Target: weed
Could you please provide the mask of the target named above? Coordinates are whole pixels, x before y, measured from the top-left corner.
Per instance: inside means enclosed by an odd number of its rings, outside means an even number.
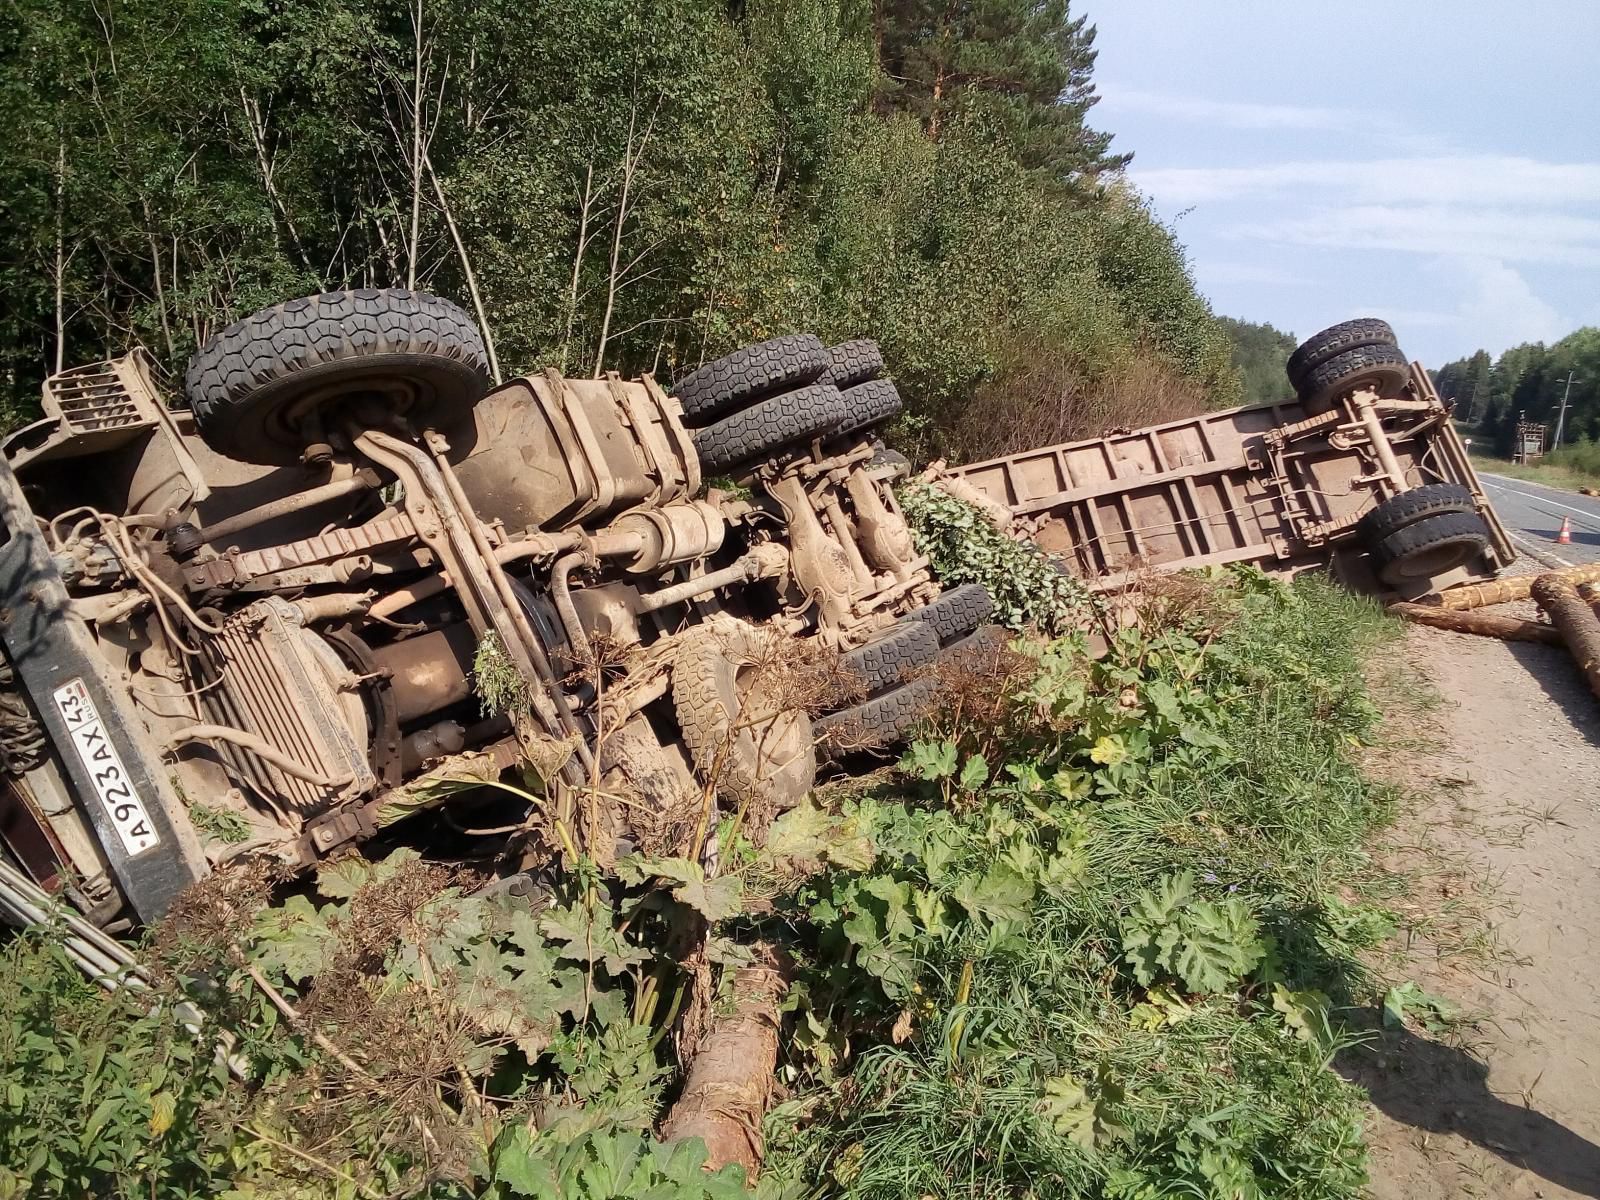
[[[1075,577],[1031,542],[1015,540],[994,527],[978,508],[935,487],[913,482],[899,491],[900,504],[914,535],[919,552],[927,555],[936,573],[948,585],[982,583],[995,601],[995,620],[1015,630],[1031,626],[1051,636],[1089,627],[1101,609],[1100,601]]]
[[[212,807],[199,802],[191,802],[188,807],[191,820],[200,833],[217,841],[232,845],[246,841],[250,835],[250,826],[244,818],[232,811]]]
[[[1364,654],[1394,634],[1375,608],[1317,579],[1286,589],[1253,576],[1226,580],[1225,595],[1190,605],[1154,634],[1119,633],[1104,660],[1089,664],[1069,639],[1036,651],[1033,681],[1013,697],[1005,752],[977,751],[978,736],[950,721],[905,756],[906,786],[853,802],[878,851],[870,872],[825,872],[795,898],[817,932],[795,1008],[813,1043],[835,1047],[831,1072],[795,1057],[790,1070],[817,1088],[807,1125],[773,1120],[769,1171],[790,1179],[824,1178],[826,1192],[849,1196],[1259,1196],[1356,1197],[1365,1185],[1359,1093],[1326,1068],[1333,1053],[1352,1039],[1339,1022],[1340,1007],[1375,997],[1361,954],[1393,929],[1393,915],[1341,895],[1371,874],[1361,843],[1391,810],[1392,794],[1362,778],[1354,757],[1378,718],[1362,681]],[[833,1081],[851,1054],[858,1060],[845,1083]],[[1196,625],[1229,618],[1214,639]]]
[[[491,632],[480,641],[475,651],[472,669],[473,686],[479,697],[486,716],[517,713],[530,707],[529,684],[505,650],[496,634]]]

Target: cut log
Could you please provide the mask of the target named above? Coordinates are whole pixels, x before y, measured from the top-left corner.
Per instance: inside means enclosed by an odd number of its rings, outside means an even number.
[[[1596,695],[1600,697],[1600,616],[1578,592],[1576,585],[1560,573],[1549,573],[1536,578],[1532,590],[1533,597],[1560,631],[1568,649]]]
[[[1397,602],[1388,606],[1388,611],[1416,623],[1457,632],[1510,640],[1562,644],[1561,634],[1552,625],[1503,615],[1472,611],[1458,611],[1431,605]]]
[[[1437,607],[1452,610],[1466,610],[1528,598],[1534,581],[1545,576],[1522,575],[1506,577],[1487,584],[1465,586],[1449,589],[1438,596]],[[1574,584],[1600,582],[1600,563],[1579,565],[1546,573],[1551,576],[1564,578]]]
[[[759,949],[756,964],[736,969],[731,984],[731,1011],[715,1016],[689,1067],[683,1091],[661,1126],[661,1137],[665,1142],[700,1137],[709,1149],[708,1170],[732,1163],[744,1166],[748,1180],[754,1181],[760,1169],[764,1152],[762,1124],[772,1098],[780,1025],[779,1005],[788,988],[787,965],[769,948]]]

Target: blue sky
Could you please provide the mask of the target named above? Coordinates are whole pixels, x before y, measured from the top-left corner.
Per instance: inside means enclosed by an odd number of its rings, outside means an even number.
[[[1128,175],[1187,244],[1200,287],[1220,314],[1268,322],[1301,336],[1354,315],[1390,318],[1407,352],[1434,366],[1482,347],[1495,353],[1523,341],[1552,341],[1583,324],[1600,324],[1600,0],[1341,0],[1078,0],[1073,7],[1098,27],[1096,81],[1102,99],[1090,119],[1116,136],[1114,148],[1136,154]]]

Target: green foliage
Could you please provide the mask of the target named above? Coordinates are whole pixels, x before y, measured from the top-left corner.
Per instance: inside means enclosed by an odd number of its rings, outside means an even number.
[[[1283,400],[1291,396],[1286,374],[1287,362],[1298,344],[1293,334],[1280,331],[1269,324],[1260,324],[1239,319],[1220,317],[1217,322],[1229,337],[1232,346],[1231,361],[1240,376],[1242,404],[1260,404]]]
[[[1388,989],[1383,998],[1382,1007],[1384,1026],[1392,1028],[1402,1027],[1408,1019],[1418,1022],[1431,1033],[1438,1034],[1448,1031],[1459,1019],[1459,1009],[1444,998],[1428,992],[1412,980],[1406,980]]]
[[[996,121],[1016,145],[1022,163],[1064,183],[1083,175],[1092,176],[1124,165],[1132,155],[1109,155],[1110,137],[1087,128],[1085,120],[1096,98],[1090,82],[1095,31],[1082,16],[1070,20],[1067,0],[995,0],[983,5],[955,6],[924,0],[895,0],[878,8],[880,51],[885,78],[880,89],[880,102],[915,113],[933,138],[963,117],[981,113]]]
[[[584,1132],[570,1139],[531,1133],[525,1125],[508,1129],[493,1146],[493,1182],[483,1200],[659,1200],[742,1200],[748,1196],[742,1169],[729,1166],[710,1174],[703,1170],[707,1155],[704,1144],[696,1140],[666,1146],[636,1133],[608,1128]]]
[[[1393,630],[1371,606],[1318,579],[1287,589],[1251,571],[1219,575],[1211,625],[1122,634],[1095,664],[1068,638],[1043,649],[1035,678],[1015,699],[1030,721],[1007,745],[1008,757],[968,769],[974,738],[956,727],[912,746],[903,761],[904,789],[853,803],[879,854],[870,872],[830,872],[799,892],[785,919],[810,921],[815,938],[802,1001],[809,1043],[858,1052],[848,1099],[819,1092],[828,1119],[796,1128],[774,1119],[767,1178],[825,1181],[828,1195],[981,1197],[1027,1191],[1038,1197],[1289,1196],[1353,1200],[1366,1186],[1359,1094],[1326,1068],[1330,1054],[1348,1041],[1337,1007],[1376,996],[1358,955],[1393,927],[1387,913],[1331,895],[1371,872],[1362,841],[1387,812],[1386,794],[1363,780],[1350,754],[1375,721],[1360,664]],[[835,1078],[839,1057],[813,1067],[818,1088]]]
[[[699,970],[713,976],[700,1002],[718,1008],[717,971],[751,959],[753,941],[777,944],[794,963],[781,1066],[793,1099],[770,1117],[762,1193],[837,1196],[1264,1197],[1353,1200],[1366,1185],[1360,1095],[1327,1068],[1349,1039],[1340,1010],[1382,994],[1359,957],[1393,931],[1394,915],[1356,899],[1376,871],[1362,846],[1390,803],[1351,757],[1377,720],[1361,666],[1394,632],[1377,608],[1315,578],[1287,588],[1251,571],[1217,572],[1208,602],[1174,625],[1120,633],[1094,662],[1074,636],[1037,646],[998,702],[1002,742],[946,713],[908,751],[895,778],[827,806],[812,798],[774,821],[764,846],[731,837],[717,871],[682,858],[630,856],[607,871],[579,860],[540,901],[463,893],[449,874],[402,850],[375,864],[354,856],[323,865],[312,894],[273,904],[213,897],[188,918],[211,942],[185,951],[256,1074],[248,1089],[228,1090],[207,1030],[194,1039],[130,995],[106,997],[77,978],[42,934],[11,942],[0,983],[0,1155],[14,1193],[37,1164],[68,1193],[145,1195],[151,1190],[343,1196],[405,1192],[445,1160],[456,1173],[429,1183],[435,1197],[725,1198],[749,1194],[736,1170],[705,1174],[702,1146],[659,1146],[648,1137],[679,1068],[670,1036]],[[1404,983],[1384,996],[1388,1020],[1443,1027],[1447,1005]],[[289,1022],[249,974],[252,969],[312,1023]]]
[[[1545,460],[1552,466],[1600,480],[1600,443],[1585,434],[1574,442],[1551,451]]]
[[[238,844],[248,839],[250,831],[249,823],[237,813],[196,802],[188,806],[189,815],[197,830],[207,836],[227,844]]]
[[[1552,464],[1600,474],[1600,460],[1582,444],[1600,440],[1600,328],[1586,325],[1549,346],[1539,343],[1513,346],[1495,359],[1481,349],[1468,358],[1446,363],[1433,374],[1441,396],[1456,403],[1455,415],[1481,437],[1490,438],[1499,454],[1510,455],[1516,426],[1520,419],[1545,423]],[[1554,445],[1554,438],[1563,403],[1567,404],[1561,450]]]
[[[873,7],[856,0],[652,0],[562,0],[413,6],[378,0],[261,4],[232,0],[123,0],[113,23],[83,5],[21,0],[0,16],[0,190],[7,198],[0,266],[0,417],[8,426],[32,412],[46,371],[145,342],[175,380],[196,344],[248,311],[323,287],[416,285],[470,304],[475,290],[506,375],[549,364],[583,375],[603,366],[675,376],[738,344],[794,329],[879,338],[908,402],[907,432],[937,445],[979,384],[1003,385],[1019,371],[1018,342],[1064,345],[1072,376],[1099,392],[1140,361],[1223,402],[1233,393],[1222,339],[1169,232],[1126,187],[1098,185],[1123,159],[1091,124],[1093,29],[1062,0],[945,8],[914,0]],[[413,163],[413,117],[426,128],[427,162]]]
[[[1139,983],[1148,988],[1164,974],[1178,979],[1191,994],[1226,990],[1252,971],[1265,955],[1257,921],[1240,900],[1208,901],[1195,896],[1193,873],[1185,871],[1162,879],[1156,888],[1140,893],[1122,924],[1123,953]]]
[[[497,635],[491,632],[478,643],[474,653],[471,676],[473,687],[480,699],[484,714],[488,716],[509,714],[525,710],[531,705],[527,680],[506,652]]]
[[[1098,601],[1081,582],[1031,542],[1016,540],[997,530],[978,508],[933,486],[913,482],[900,490],[899,499],[920,553],[927,555],[936,574],[949,586],[976,582],[986,587],[995,602],[995,620],[1017,631],[1031,626],[1047,634],[1060,635],[1084,627],[1097,613]]]
[[[231,1135],[225,1119],[227,1071],[209,1052],[211,1026],[192,1036],[166,1006],[146,1004],[126,989],[107,994],[84,978],[48,930],[15,935],[0,952],[0,1196],[136,1196],[197,1193],[230,1148]]]

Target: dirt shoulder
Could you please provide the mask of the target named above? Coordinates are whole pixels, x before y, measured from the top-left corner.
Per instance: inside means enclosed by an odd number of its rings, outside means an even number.
[[[1371,1091],[1376,1109],[1370,1130],[1372,1194],[1378,1200],[1442,1200],[1446,1197],[1600,1197],[1600,790],[1600,706],[1563,650],[1415,628],[1407,636],[1408,658],[1437,688],[1442,702],[1428,715],[1434,747],[1414,763],[1413,785],[1434,797],[1398,830],[1393,864],[1418,873],[1422,911],[1402,969],[1426,988],[1457,1003],[1472,1021],[1433,1038],[1407,1033],[1391,1037],[1372,1055],[1352,1056],[1349,1073]],[[1450,955],[1454,912],[1487,904],[1497,948],[1486,955]]]

